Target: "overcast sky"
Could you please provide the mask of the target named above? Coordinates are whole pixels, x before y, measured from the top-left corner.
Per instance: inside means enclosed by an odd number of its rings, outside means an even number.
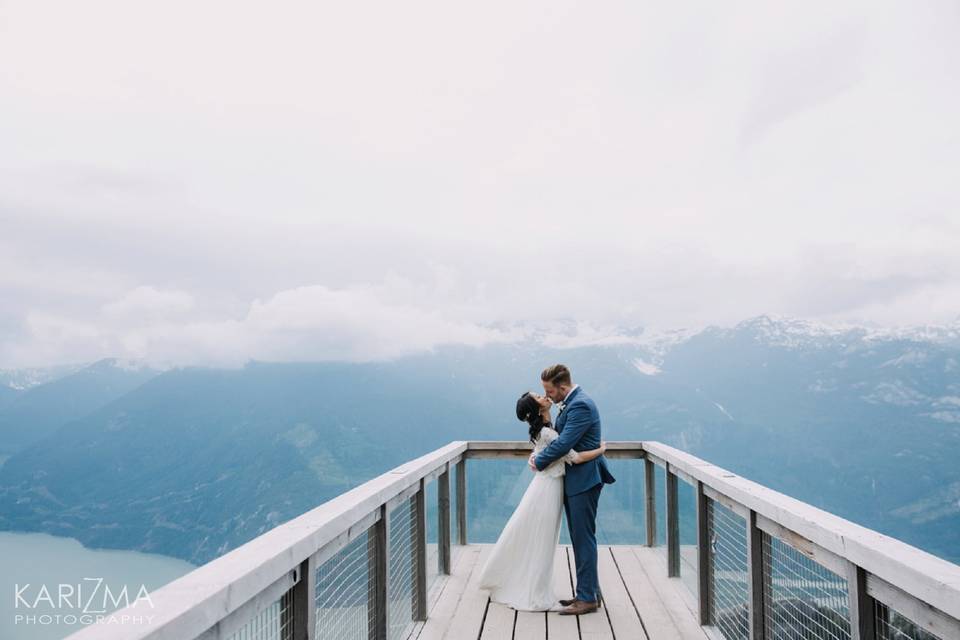
[[[954,0],[751,2],[449,2],[259,2],[207,0],[0,0],[0,367],[56,364],[116,356],[182,364],[235,364],[250,359],[384,359],[449,342],[473,344],[520,339],[529,325],[567,318],[595,336],[622,327],[678,328],[731,323],[762,313],[884,325],[952,322],[960,313],[960,5]]]

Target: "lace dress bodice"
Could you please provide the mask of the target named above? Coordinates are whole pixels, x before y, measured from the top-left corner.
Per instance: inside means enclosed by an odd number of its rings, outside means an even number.
[[[550,476],[563,476],[565,473],[565,463],[574,464],[576,454],[572,449],[563,456],[549,465],[538,473]],[[560,436],[552,427],[543,427],[534,446],[534,453],[538,454],[542,451],[554,440]]]

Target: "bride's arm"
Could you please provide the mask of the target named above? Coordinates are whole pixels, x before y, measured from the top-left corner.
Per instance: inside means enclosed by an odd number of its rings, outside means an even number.
[[[603,454],[606,449],[606,442],[602,441],[600,447],[596,449],[580,452],[570,449],[571,459],[572,464],[579,464],[587,462],[596,458]]]

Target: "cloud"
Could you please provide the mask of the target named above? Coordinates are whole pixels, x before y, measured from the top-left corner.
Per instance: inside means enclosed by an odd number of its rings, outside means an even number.
[[[468,322],[450,320],[439,309],[426,309],[396,300],[392,301],[372,287],[360,287],[349,290],[334,290],[324,286],[309,286],[281,292],[265,302],[255,301],[244,323],[251,334],[258,336],[257,347],[259,357],[286,360],[319,359],[372,360],[394,357],[431,349],[438,345],[455,343],[473,346],[516,340],[522,333],[516,331],[496,330]]]
[[[398,301],[410,283],[398,278],[378,287],[360,286],[350,289],[334,289],[317,284],[279,292],[265,301],[254,300],[243,317],[236,319],[198,320],[177,318],[193,308],[193,297],[178,291],[161,291],[144,285],[101,307],[99,315],[84,321],[55,315],[31,313],[25,323],[25,336],[3,345],[6,358],[18,364],[29,360],[48,365],[67,352],[76,360],[90,360],[107,355],[141,361],[160,367],[195,365],[239,366],[251,359],[273,361],[365,361],[389,359],[429,350],[444,344],[463,344],[473,346],[516,341],[525,336],[521,328],[494,328],[449,318],[441,311]]]
[[[103,316],[114,320],[122,320],[134,317],[155,318],[181,315],[194,308],[194,299],[190,294],[180,291],[162,291],[150,286],[140,286],[127,293],[123,298],[103,305],[102,310]]]
[[[950,321],[960,313],[960,192],[956,189],[960,58],[956,3],[830,2],[657,3],[493,2],[470,6],[433,1],[379,8],[282,0],[269,12],[252,2],[174,0],[146,7],[119,0],[6,0],[0,29],[0,366],[131,353],[173,360],[235,361],[244,357],[388,357],[452,340],[472,344],[505,339],[517,328],[572,322],[583,330],[556,340],[610,341],[625,327],[679,328],[728,323],[762,313],[891,324]]]

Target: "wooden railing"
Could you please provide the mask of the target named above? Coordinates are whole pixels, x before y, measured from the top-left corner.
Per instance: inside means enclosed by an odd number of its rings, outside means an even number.
[[[69,636],[69,640],[141,640],[228,639],[242,629],[245,637],[259,637],[251,624],[269,610],[274,612],[274,637],[303,640],[315,638],[319,614],[316,603],[318,569],[352,549],[365,555],[366,601],[356,604],[370,640],[387,639],[391,557],[391,512],[409,503],[411,563],[409,582],[411,609],[401,613],[415,622],[427,618],[426,485],[436,480],[439,573],[451,573],[451,473],[455,473],[457,543],[467,544],[467,459],[476,458],[528,457],[532,445],[525,441],[457,441],[406,463],[335,498],[175,580],[150,595],[153,607],[146,612],[141,601],[113,615],[152,615],[149,625],[91,625]],[[774,539],[838,575],[847,583],[849,637],[860,640],[883,637],[876,614],[890,607],[922,629],[943,639],[960,639],[960,567],[906,544],[769,489],[684,452],[657,442],[609,442],[606,457],[644,459],[646,545],[657,545],[655,465],[665,470],[666,580],[677,578],[682,568],[678,508],[678,478],[693,486],[696,498],[697,607],[700,623],[715,631],[717,608],[710,596],[715,586],[711,525],[714,509],[727,509],[743,519],[748,592],[745,604],[748,626],[744,638],[773,638],[769,619],[773,586],[763,550]]]
[[[771,593],[770,571],[764,560],[762,545],[774,538],[845,579],[849,596],[850,638],[873,639],[881,635],[877,622],[885,607],[892,608],[924,630],[944,639],[960,639],[960,567],[898,540],[861,526],[739,476],[675,448],[656,442],[644,442],[648,506],[656,495],[651,490],[654,464],[666,470],[666,504],[668,560],[669,574],[674,576],[678,566],[679,544],[677,533],[677,478],[682,478],[696,489],[697,518],[698,596],[700,623],[706,625],[714,623],[709,593],[712,557],[704,525],[717,503],[744,518],[744,538],[747,545],[749,638],[764,638],[768,632],[763,618],[771,603],[764,603],[764,598]],[[655,534],[655,509],[646,509],[648,545]]]

